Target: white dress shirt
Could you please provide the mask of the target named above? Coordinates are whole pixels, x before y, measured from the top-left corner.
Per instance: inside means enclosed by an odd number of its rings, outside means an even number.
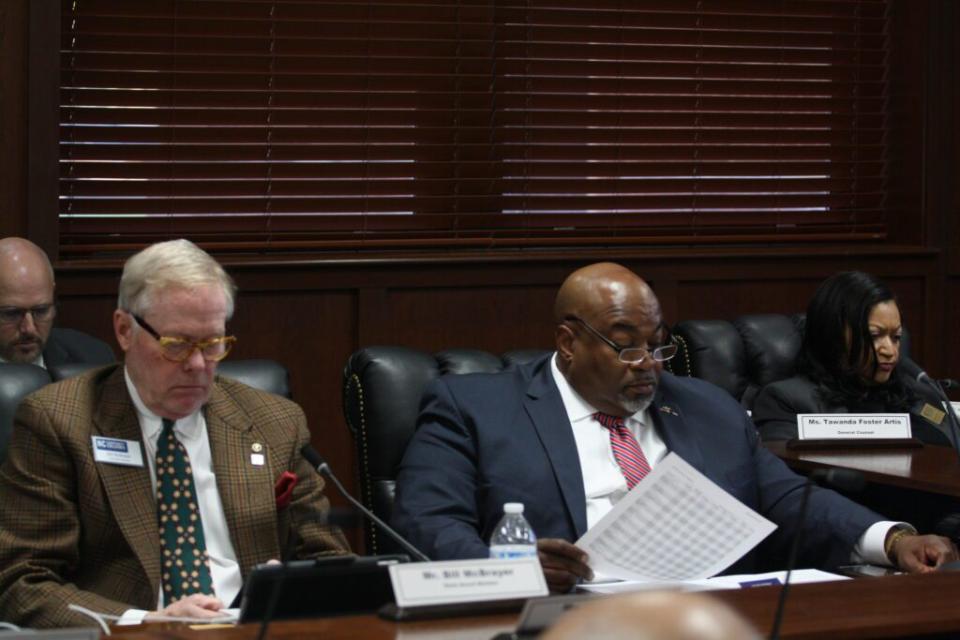
[[[32,363],[28,363],[46,369],[45,362],[41,351],[41,353]],[[9,362],[0,357],[0,363],[9,363]]]
[[[572,427],[583,477],[588,529],[594,526],[627,492],[626,481],[613,453],[608,430],[591,417],[598,410],[593,407],[576,392],[558,369],[556,352],[551,359],[551,370]],[[649,410],[646,408],[625,419],[625,424],[637,440],[652,470],[669,452],[665,443],[655,429]],[[888,530],[901,523],[880,521],[870,526],[859,539],[853,551],[851,561],[885,565],[890,564],[883,549]]]
[[[175,422],[173,429],[176,437],[186,448],[192,469],[207,552],[209,556],[211,576],[215,595],[222,601],[225,607],[229,606],[240,591],[242,584],[241,572],[228,530],[226,518],[216,482],[205,419],[202,410]],[[149,410],[143,402],[125,368],[126,385],[136,409],[143,436],[145,449],[144,454],[148,464],[154,495],[156,492],[156,451],[158,439],[162,428],[162,418]],[[141,622],[147,611],[131,609],[124,613],[121,622],[132,624]],[[161,585],[158,601],[158,609],[163,609],[165,604]]]

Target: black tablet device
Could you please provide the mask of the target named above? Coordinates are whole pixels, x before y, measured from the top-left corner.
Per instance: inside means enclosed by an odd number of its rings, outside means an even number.
[[[260,622],[274,603],[270,619],[284,619],[369,613],[394,600],[393,592],[388,570],[389,565],[410,560],[405,554],[384,556],[340,556],[257,566],[250,574],[245,583],[241,600],[239,622]]]

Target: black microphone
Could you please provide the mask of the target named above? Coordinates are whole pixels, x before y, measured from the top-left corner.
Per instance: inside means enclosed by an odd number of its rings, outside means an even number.
[[[861,472],[849,469],[837,468],[824,469],[820,468],[812,471],[808,476],[810,480],[834,487],[849,493],[857,493],[863,490],[866,486],[866,478]]]
[[[806,516],[809,497],[814,483],[818,481],[835,486],[846,491],[858,491],[864,488],[866,481],[862,473],[854,470],[834,468],[835,469],[817,469],[810,473],[804,485],[800,508],[798,515],[796,532],[791,547],[784,583],[781,590],[773,624],[769,640],[778,640],[787,595],[789,591],[791,574],[796,562]]]
[[[960,389],[960,382],[955,379],[951,378],[946,378],[938,380],[940,385],[944,390],[951,390]]]
[[[384,531],[417,561],[430,562],[429,558],[401,536],[393,529],[348,493],[333,473],[329,465],[315,449],[308,443],[301,448],[300,453],[314,468],[320,474],[325,476],[332,481],[339,491],[350,503]]]
[[[921,384],[925,384],[931,388],[937,395],[940,400],[944,403],[950,428],[949,433],[951,437],[953,447],[960,462],[960,447],[958,447],[958,432],[960,432],[960,422],[954,409],[952,404],[938,381],[932,378],[916,363],[908,358],[903,358],[898,365],[903,372]]]

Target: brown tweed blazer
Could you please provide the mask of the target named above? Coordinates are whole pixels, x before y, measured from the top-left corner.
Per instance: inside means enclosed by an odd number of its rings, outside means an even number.
[[[122,366],[113,365],[45,387],[25,399],[18,409],[7,459],[0,469],[0,620],[33,627],[91,625],[91,620],[66,609],[72,602],[100,612],[119,614],[130,608],[156,609],[160,578],[160,552],[156,510],[148,466],[132,467],[94,462],[91,435],[139,441],[144,448],[136,412],[125,385]],[[244,578],[254,565],[279,557],[290,539],[297,558],[348,552],[348,545],[339,531],[321,525],[329,505],[322,492],[323,482],[299,454],[300,447],[310,439],[303,412],[295,403],[226,378],[218,378],[205,409],[213,465],[231,537]],[[290,505],[278,513],[273,492],[276,479],[287,469],[297,474],[299,480]],[[250,458],[254,443],[260,443],[266,458],[263,466],[252,465]]]

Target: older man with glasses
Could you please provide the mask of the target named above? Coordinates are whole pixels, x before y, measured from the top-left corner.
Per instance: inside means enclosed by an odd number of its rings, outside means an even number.
[[[55,286],[53,269],[47,256],[41,248],[28,240],[16,237],[0,238],[0,363],[34,364],[41,367],[84,362],[96,364],[104,364],[114,361],[114,354],[106,343],[75,330],[53,328],[57,310],[54,295]]]
[[[135,622],[158,615],[210,618],[235,599],[247,574],[256,565],[288,554],[301,559],[349,551],[340,531],[324,526],[328,503],[322,492],[323,483],[298,452],[310,439],[302,409],[288,400],[215,376],[218,362],[228,355],[236,339],[225,332],[234,308],[234,283],[214,259],[186,239],[152,245],[129,259],[124,267],[113,325],[125,359],[122,365],[103,368],[44,388],[24,400],[17,414],[8,457],[0,472],[0,620],[31,626],[67,626],[93,623],[68,608],[70,604]]]
[[[538,537],[539,558],[549,587],[560,592],[593,575],[586,555],[573,544],[669,453],[676,453],[740,501],[781,526],[771,539],[730,567],[731,574],[778,568],[794,535],[805,481],[760,445],[756,429],[738,403],[724,391],[702,380],[675,377],[661,369],[676,353],[655,294],[640,277],[618,264],[598,263],[576,271],[562,284],[555,302],[555,354],[498,374],[444,376],[431,384],[422,398],[418,427],[404,455],[398,477],[393,523],[412,543],[434,559],[487,557],[489,538],[507,502],[524,502],[524,513]],[[828,490],[813,490],[800,562],[828,567],[858,558],[897,565],[908,571],[926,571],[957,556],[954,546],[945,538],[918,535]]]

